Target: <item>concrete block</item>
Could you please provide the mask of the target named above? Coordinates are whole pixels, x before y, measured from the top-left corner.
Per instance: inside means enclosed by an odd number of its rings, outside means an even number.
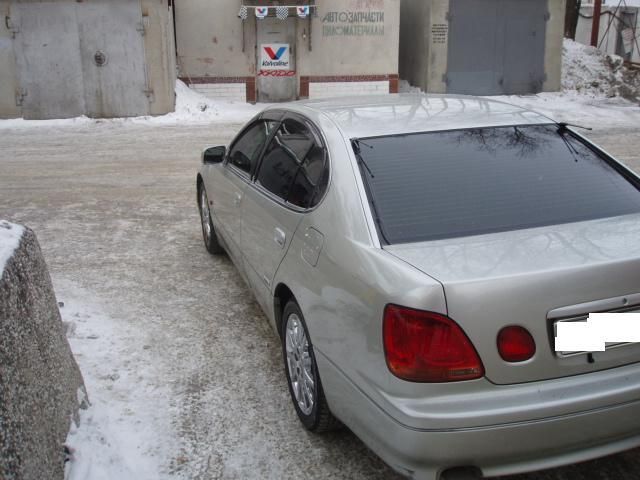
[[[83,380],[66,338],[48,270],[34,232],[25,228],[17,248],[8,259],[0,278],[0,479],[7,480],[63,479],[64,475],[64,444],[72,419],[78,420],[78,409],[86,396]],[[2,231],[19,227],[0,220],[0,250],[2,250]]]

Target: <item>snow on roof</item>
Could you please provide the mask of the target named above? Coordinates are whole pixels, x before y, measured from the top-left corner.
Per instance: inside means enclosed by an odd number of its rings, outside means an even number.
[[[19,225],[10,223],[0,219],[0,279],[8,261],[13,255],[14,251],[18,247],[24,231],[23,227]]]

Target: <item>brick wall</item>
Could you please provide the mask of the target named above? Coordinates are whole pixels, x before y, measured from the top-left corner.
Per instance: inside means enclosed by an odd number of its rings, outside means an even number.
[[[242,83],[204,83],[202,84],[192,84],[190,87],[194,90],[213,100],[222,100],[247,102],[246,93],[246,84]]]
[[[309,98],[319,98],[354,95],[379,94],[389,94],[389,81],[364,81],[362,82],[315,82],[309,84]]]
[[[256,102],[256,96],[255,86],[256,84],[255,77],[218,77],[208,76],[206,77],[180,77],[180,80],[196,91],[214,100],[238,101],[247,102]]]
[[[328,97],[370,94],[375,94],[398,93],[399,81],[397,74],[390,74],[386,75],[363,75],[341,76],[300,76],[300,98],[324,98]]]

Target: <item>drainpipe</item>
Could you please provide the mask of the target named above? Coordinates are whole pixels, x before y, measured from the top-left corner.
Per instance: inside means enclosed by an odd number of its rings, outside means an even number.
[[[594,0],[594,8],[592,29],[591,42],[591,46],[598,47],[598,41],[600,25],[600,21],[602,6],[602,0]]]

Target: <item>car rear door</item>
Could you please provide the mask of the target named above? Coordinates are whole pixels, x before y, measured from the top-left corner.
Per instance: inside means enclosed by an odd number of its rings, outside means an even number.
[[[247,126],[236,138],[230,147],[227,157],[223,165],[210,166],[217,169],[217,175],[205,175],[206,186],[209,199],[212,203],[211,208],[215,218],[216,226],[222,235],[229,253],[236,261],[238,268],[242,261],[241,248],[241,208],[246,189],[256,168],[257,162],[272,131],[277,125],[276,121],[264,119],[258,119]]]
[[[254,288],[257,298],[266,310],[271,308],[271,283],[279,266],[287,251],[297,227],[304,213],[314,206],[324,188],[326,181],[326,151],[316,128],[307,120],[301,117],[291,115],[284,119],[270,141],[259,164],[253,183],[246,189],[242,210],[242,248],[247,275]]]

